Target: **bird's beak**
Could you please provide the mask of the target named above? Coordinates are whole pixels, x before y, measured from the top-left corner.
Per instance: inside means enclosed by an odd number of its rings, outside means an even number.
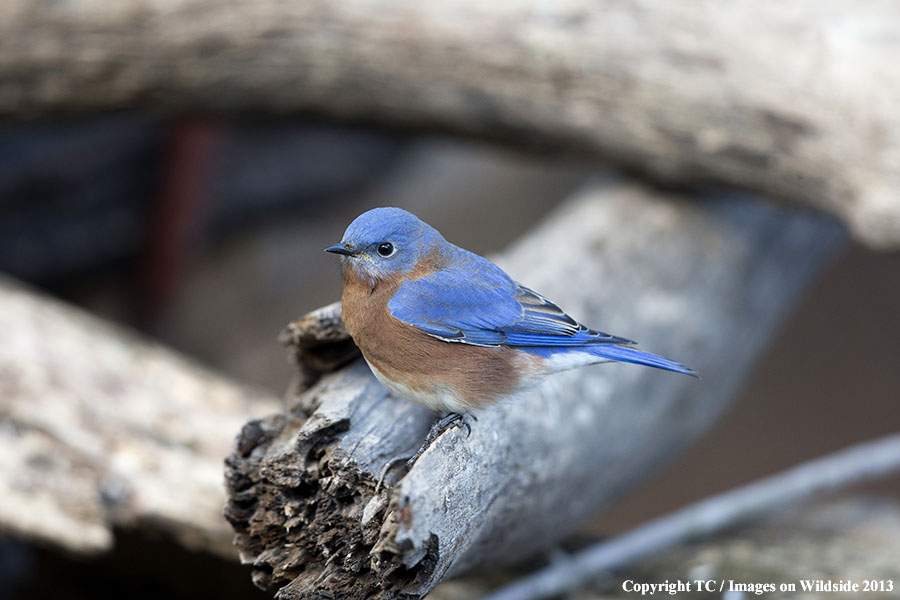
[[[338,254],[346,256],[352,256],[358,253],[346,245],[342,244],[335,244],[325,248],[324,251],[327,252]]]

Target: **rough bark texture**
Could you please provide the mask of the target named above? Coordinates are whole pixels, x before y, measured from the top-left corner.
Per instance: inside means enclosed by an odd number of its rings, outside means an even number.
[[[808,215],[790,215],[752,201],[728,199],[686,202],[635,186],[597,182],[498,259],[515,278],[551,298],[585,323],[640,341],[642,347],[672,357],[698,369],[703,380],[627,365],[601,365],[554,376],[545,385],[512,403],[480,412],[468,439],[462,430],[446,431],[400,480],[395,472],[388,488],[375,493],[375,481],[387,459],[416,449],[434,416],[424,409],[389,396],[360,360],[324,377],[294,399],[289,412],[246,424],[228,467],[229,503],[225,513],[237,531],[236,542],[257,583],[284,598],[389,598],[422,596],[444,578],[478,567],[515,561],[547,547],[645,476],[710,425],[725,408],[789,306],[843,238],[835,223]],[[325,322],[333,335],[334,307],[309,318],[306,323]]]
[[[297,394],[307,389],[320,378],[321,374],[336,370],[361,354],[345,328],[341,316],[340,301],[312,312],[297,319],[289,324],[279,337],[279,341],[292,350],[292,358],[300,373],[295,382]]]
[[[227,522],[223,518],[222,461],[233,444],[235,433],[249,417],[275,411],[281,402],[266,394],[239,385],[81,311],[30,292],[7,279],[0,279],[0,532],[79,553],[94,553],[112,548],[114,526],[163,533],[192,548],[209,550],[231,558],[235,555]]]
[[[576,150],[674,182],[731,184],[811,204],[843,217],[860,239],[877,248],[900,248],[900,68],[900,5],[893,1],[801,0],[786,5],[775,0],[740,0],[733,2],[662,3],[651,0],[566,0],[554,2],[447,0],[437,2],[350,0],[289,1],[129,0],[72,0],[54,3],[8,0],[0,4],[0,114],[20,116],[134,107],[173,111],[212,110],[311,111],[336,117],[429,127],[517,142],[534,142]]]

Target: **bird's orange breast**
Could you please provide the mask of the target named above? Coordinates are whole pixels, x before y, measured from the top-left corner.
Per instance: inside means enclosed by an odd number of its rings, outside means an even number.
[[[375,282],[371,287],[349,263],[345,268],[342,310],[346,327],[377,377],[396,394],[436,410],[463,412],[482,407],[516,391],[519,384],[518,364],[521,360],[517,352],[505,347],[482,347],[442,341],[396,319],[389,313],[388,303],[404,279],[399,277]]]

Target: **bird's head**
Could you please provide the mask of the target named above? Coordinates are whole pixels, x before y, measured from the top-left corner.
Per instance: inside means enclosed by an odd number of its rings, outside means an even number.
[[[327,247],[325,251],[341,255],[344,266],[351,266],[371,283],[410,272],[419,264],[420,260],[439,251],[445,241],[438,231],[403,209],[386,207],[372,209],[357,217],[346,230],[340,243]]]

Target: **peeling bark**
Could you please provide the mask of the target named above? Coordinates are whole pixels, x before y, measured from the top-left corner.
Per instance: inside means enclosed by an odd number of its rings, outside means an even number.
[[[478,568],[517,561],[545,549],[657,468],[713,423],[729,403],[790,306],[844,239],[836,223],[811,215],[789,214],[750,200],[720,198],[688,202],[632,185],[600,181],[576,197],[497,259],[516,279],[553,299],[584,323],[640,341],[642,347],[698,368],[703,380],[622,364],[590,367],[551,377],[543,386],[511,403],[479,412],[468,439],[462,429],[443,433],[407,474],[393,471],[385,489],[375,493],[376,480],[388,459],[415,451],[434,417],[428,410],[390,396],[359,360],[328,374],[291,400],[290,411],[245,425],[238,450],[227,461],[228,506],[225,513],[237,533],[235,540],[258,585],[285,599],[340,598],[419,598],[444,579]],[[292,340],[309,339],[312,346],[296,345],[301,356],[324,341],[341,339],[334,305],[294,326]],[[317,339],[315,323],[328,323],[327,332]]]

